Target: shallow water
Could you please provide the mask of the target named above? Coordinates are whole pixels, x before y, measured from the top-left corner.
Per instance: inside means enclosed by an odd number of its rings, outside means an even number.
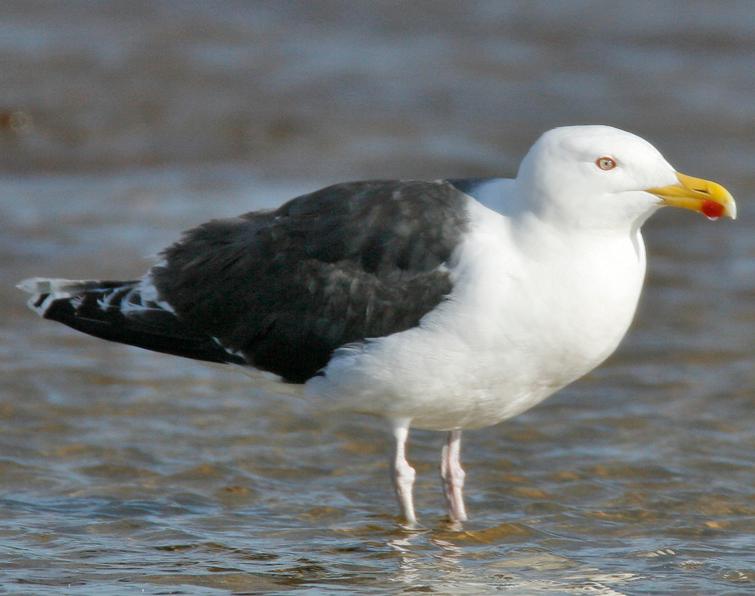
[[[705,13],[705,3],[647,4],[645,12],[584,1],[572,11],[534,2],[527,10],[499,2],[469,3],[461,16],[455,3],[375,4],[361,12],[339,3],[226,4],[212,10],[168,2],[68,6],[65,12],[34,2],[3,5],[0,48],[8,83],[0,91],[7,118],[0,118],[0,393],[0,592],[44,594],[338,592],[746,594],[755,590],[755,487],[753,481],[755,369],[755,238],[751,211],[755,130],[752,98],[753,8],[732,2]],[[403,531],[396,521],[386,461],[389,443],[382,421],[359,416],[325,417],[292,392],[256,386],[241,374],[95,340],[34,317],[13,283],[31,275],[126,278],[140,275],[154,255],[183,229],[204,220],[267,206],[340,178],[511,174],[522,151],[546,127],[569,122],[606,122],[634,130],[652,139],[681,171],[724,181],[739,200],[740,220],[712,223],[688,213],[662,212],[648,225],[649,279],[636,323],[618,353],[596,372],[516,420],[464,435],[470,522],[460,529],[445,524],[436,467],[442,435],[413,432],[409,456],[418,471],[416,498],[423,529]]]

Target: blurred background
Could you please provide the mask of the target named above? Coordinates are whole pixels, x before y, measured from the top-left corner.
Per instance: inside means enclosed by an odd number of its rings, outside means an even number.
[[[156,593],[253,592],[297,589],[375,593],[414,590],[462,593],[749,593],[755,583],[753,454],[755,242],[751,204],[755,185],[755,5],[751,2],[453,1],[5,1],[0,4],[0,530],[1,589],[14,593]],[[418,470],[417,505],[427,529],[412,534],[398,530],[385,459],[389,453],[382,422],[366,418],[325,419],[288,391],[252,386],[243,376],[95,340],[35,318],[13,284],[28,276],[131,278],[143,274],[151,257],[186,228],[206,220],[265,207],[330,183],[363,178],[438,178],[515,174],[519,159],[540,133],[555,126],[594,123],[614,125],[648,138],[682,172],[722,182],[738,199],[740,219],[713,223],[691,213],[663,211],[648,224],[649,280],[636,323],[619,352],[594,374],[516,420],[468,435],[465,446],[472,522],[461,532],[444,526],[436,469],[440,434],[414,433],[411,457]]]

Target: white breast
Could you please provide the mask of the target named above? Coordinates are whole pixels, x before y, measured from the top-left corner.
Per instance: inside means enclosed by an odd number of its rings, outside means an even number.
[[[455,288],[447,301],[423,318],[419,327],[369,342],[359,347],[339,350],[325,370],[325,376],[315,377],[307,385],[307,392],[322,399],[324,405],[412,420],[412,426],[440,430],[487,426],[521,413],[595,367],[614,351],[631,322],[638,301],[645,270],[644,248],[638,232],[634,235],[563,234],[528,215],[513,221],[470,199],[471,230],[449,265]]]

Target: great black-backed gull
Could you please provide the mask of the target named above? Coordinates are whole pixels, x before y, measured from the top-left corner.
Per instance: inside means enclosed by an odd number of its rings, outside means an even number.
[[[337,184],[294,199],[272,211],[248,213],[235,218],[211,221],[185,233],[139,281],[79,281],[33,278],[18,286],[34,295],[29,305],[41,315],[97,337],[170,354],[268,371],[291,383],[301,383],[317,405],[379,415],[388,419],[396,441],[391,470],[401,512],[408,524],[416,523],[412,494],[415,472],[406,460],[405,447],[410,426],[448,432],[442,454],[441,473],[450,520],[465,521],[460,445],[462,430],[492,425],[525,411],[599,365],[617,348],[635,313],[645,273],[645,251],[639,227],[660,207],[667,205],[700,211],[711,218],[737,215],[733,198],[721,185],[678,173],[652,145],[635,135],[605,126],[562,127],[545,133],[524,157],[516,179],[452,179],[432,181],[368,181]]]

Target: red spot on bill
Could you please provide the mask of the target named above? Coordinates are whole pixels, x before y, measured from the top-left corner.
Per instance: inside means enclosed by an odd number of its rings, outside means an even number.
[[[702,213],[707,217],[714,220],[720,218],[724,211],[724,206],[720,204],[710,200],[704,200],[701,209]]]

